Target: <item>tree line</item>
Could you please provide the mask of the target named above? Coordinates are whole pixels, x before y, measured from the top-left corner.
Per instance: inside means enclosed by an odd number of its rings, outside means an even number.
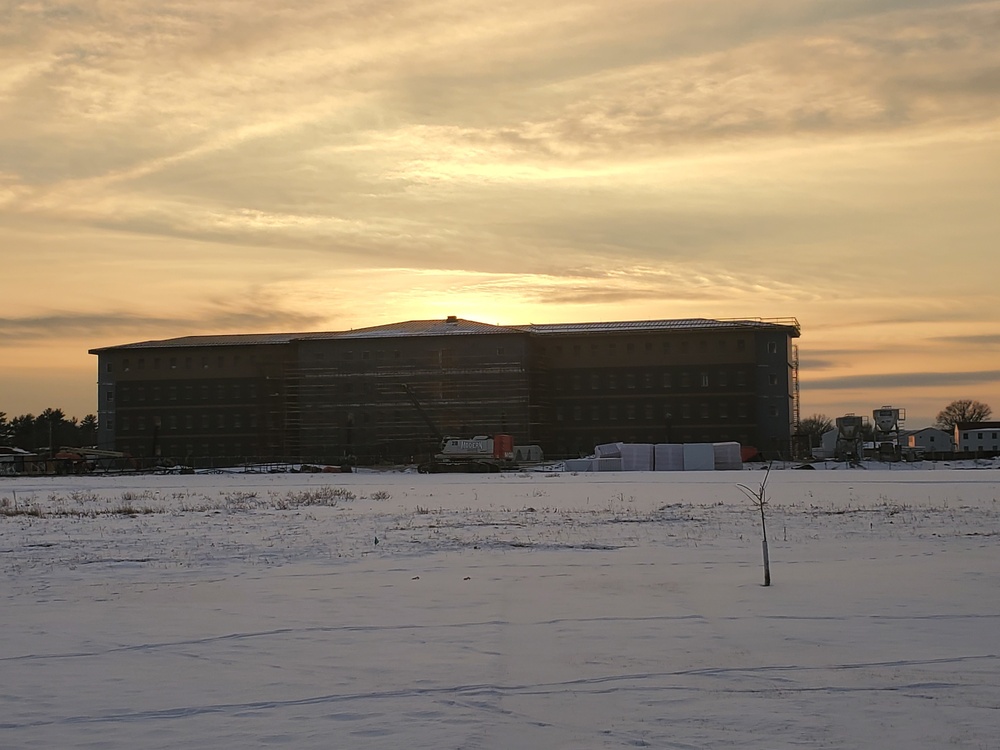
[[[954,432],[955,425],[964,422],[979,422],[989,420],[993,412],[989,405],[975,400],[967,399],[961,399],[952,402],[938,413],[934,422],[934,426],[950,434]],[[814,448],[821,446],[821,438],[824,433],[834,429],[835,421],[823,414],[815,414],[800,421],[799,434],[809,436],[810,446]],[[872,440],[873,426],[869,425],[864,428],[863,440]]]
[[[10,446],[32,451],[52,447],[58,450],[59,446],[95,446],[97,439],[98,418],[93,414],[89,414],[78,420],[76,417],[67,417],[63,409],[47,408],[38,415],[26,414],[8,419],[6,412],[0,412],[0,445]]]

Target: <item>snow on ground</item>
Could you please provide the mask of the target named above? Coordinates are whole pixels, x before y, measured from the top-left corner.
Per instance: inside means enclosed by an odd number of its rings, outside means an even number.
[[[767,481],[773,586],[762,587],[759,519],[737,484],[757,489],[765,473],[420,475],[399,473],[20,478],[0,480],[0,746],[7,748],[727,748],[999,748],[1000,733],[1000,470],[905,470],[772,471]]]

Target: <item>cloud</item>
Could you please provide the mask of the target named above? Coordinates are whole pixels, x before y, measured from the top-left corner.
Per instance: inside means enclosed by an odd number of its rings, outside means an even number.
[[[967,345],[991,347],[1000,345],[1000,334],[980,334],[978,335],[954,335],[933,337],[933,341],[951,344]]]
[[[1000,378],[1000,369],[968,372],[909,372],[855,375],[815,379],[802,379],[802,390],[840,390],[875,389],[890,386],[898,388],[957,386],[987,384],[994,385]]]
[[[190,335],[197,333],[260,332],[279,332],[304,330],[316,325],[323,319],[319,316],[270,309],[265,305],[248,304],[244,307],[219,305],[198,310],[182,316],[158,316],[140,315],[128,312],[78,313],[62,311],[42,315],[0,318],[0,340],[7,346],[42,345],[50,339],[84,338],[106,338],[113,335],[143,340],[160,335],[167,337]]]

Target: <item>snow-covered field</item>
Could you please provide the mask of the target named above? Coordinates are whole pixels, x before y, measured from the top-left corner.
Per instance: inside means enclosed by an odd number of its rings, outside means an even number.
[[[419,475],[396,473],[37,478],[0,479],[0,747],[7,748],[597,748],[1000,748],[1000,470],[938,470],[772,471],[767,484],[773,586],[762,587],[759,519],[737,483],[757,489],[765,473]]]

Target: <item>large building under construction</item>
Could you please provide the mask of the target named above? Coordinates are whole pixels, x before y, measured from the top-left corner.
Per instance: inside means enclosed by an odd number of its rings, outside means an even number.
[[[140,457],[161,456],[180,460],[300,460],[335,463],[347,455],[362,463],[406,461],[435,451],[442,437],[511,434],[518,445],[539,445],[549,459],[587,454],[598,444],[617,441],[659,443],[734,441],[757,447],[765,455],[787,455],[798,416],[797,365],[793,340],[800,335],[796,320],[724,320],[692,319],[512,326],[496,326],[450,317],[444,320],[412,321],[341,332],[194,336],[92,349],[99,359],[99,446]]]

